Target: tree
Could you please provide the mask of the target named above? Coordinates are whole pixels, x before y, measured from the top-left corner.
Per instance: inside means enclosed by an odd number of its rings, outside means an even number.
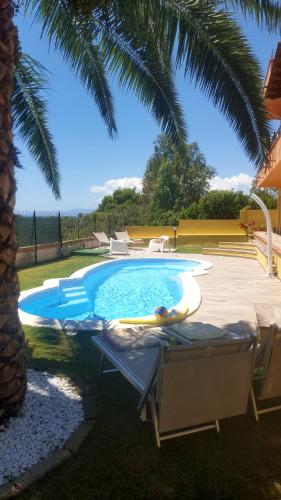
[[[240,211],[243,208],[248,204],[249,196],[244,194],[242,191],[213,190],[208,193],[202,197],[198,205],[199,209],[200,219],[235,219],[239,217]]]
[[[224,8],[219,9],[217,0],[141,0],[137,2],[130,0],[26,0],[21,3],[42,25],[42,35],[58,51],[92,96],[112,137],[116,134],[113,100],[107,77],[108,72],[114,73],[121,85],[131,89],[154,116],[161,128],[181,148],[186,135],[185,126],[174,85],[174,63],[199,84],[202,89],[227,118],[235,130],[250,158],[257,163],[263,161],[270,147],[267,121],[261,95],[261,81],[259,68],[235,20]],[[15,122],[55,195],[59,197],[59,178],[55,152],[45,119],[47,107],[38,94],[44,83],[41,66],[22,56],[13,22],[12,0],[0,0],[0,207],[0,286],[1,308],[0,337],[0,419],[16,414],[22,403],[26,386],[25,367],[24,338],[17,311],[17,302],[19,291],[15,267],[16,243],[14,219],[15,189],[14,171],[15,153],[12,135],[12,100]],[[230,1],[220,2],[223,7],[242,6],[245,12],[256,13],[258,23],[265,19],[270,29],[279,26],[281,9],[273,6],[270,0],[264,6],[258,0]]]
[[[273,209],[277,208],[277,190],[271,189],[262,189],[258,188],[255,186],[255,182],[253,182],[253,184],[251,188],[250,193],[254,193],[261,198],[261,199],[265,204],[268,209]],[[248,205],[251,208],[255,209],[259,209],[260,208],[256,202],[253,199],[249,198]]]
[[[184,215],[186,216],[183,218],[192,219],[199,219],[201,218],[200,203],[198,202],[194,202],[187,208]]]
[[[95,212],[96,215],[101,217],[111,213],[112,214],[111,219],[115,213],[115,223],[119,222],[123,225],[128,225],[143,224],[147,223],[147,209],[142,194],[136,191],[136,189],[126,188],[119,188],[112,193],[112,195],[106,195],[102,200]]]
[[[116,190],[110,195],[105,195],[98,207],[97,211],[104,212],[110,212],[112,211],[119,212],[123,209],[127,210],[130,206],[135,205],[142,205],[143,202],[141,194],[137,192],[135,188],[120,188]]]
[[[179,211],[198,201],[209,189],[209,181],[215,175],[215,170],[211,167],[207,165],[205,159],[196,143],[190,144],[186,144],[180,153],[168,137],[162,135],[155,141],[154,153],[148,162],[144,176],[143,185],[143,195],[150,207],[151,216],[150,218],[151,222],[155,219],[154,214],[160,210],[170,210]]]

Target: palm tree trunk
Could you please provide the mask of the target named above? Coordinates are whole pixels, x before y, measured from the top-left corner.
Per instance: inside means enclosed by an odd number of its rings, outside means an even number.
[[[0,421],[17,414],[22,405],[26,389],[26,363],[24,334],[19,319],[17,310],[19,291],[18,279],[15,266],[16,250],[16,240],[14,214],[15,198],[16,189],[14,175],[14,152],[12,130],[12,104],[14,56],[16,32],[13,22],[13,10],[11,0],[0,0]]]

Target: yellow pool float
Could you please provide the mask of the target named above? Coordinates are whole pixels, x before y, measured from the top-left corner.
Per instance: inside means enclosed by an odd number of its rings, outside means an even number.
[[[120,318],[118,322],[122,323],[139,325],[143,324],[159,326],[179,321],[184,320],[187,315],[189,311],[188,306],[181,311],[173,309],[164,317],[160,318],[159,316],[153,315],[141,317],[133,318]]]

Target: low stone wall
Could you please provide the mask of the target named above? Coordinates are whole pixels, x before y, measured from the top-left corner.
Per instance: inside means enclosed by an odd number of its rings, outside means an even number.
[[[61,246],[59,242],[37,245],[37,263],[51,261],[61,257],[62,256],[66,257],[72,254],[72,251],[85,248],[96,248],[98,245],[98,243],[94,237],[84,238],[64,241]],[[35,246],[19,247],[17,251],[16,264],[17,268],[35,264]]]

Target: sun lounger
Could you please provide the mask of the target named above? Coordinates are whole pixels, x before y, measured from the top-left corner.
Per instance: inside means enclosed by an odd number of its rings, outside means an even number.
[[[116,231],[114,231],[117,240],[121,240],[125,242],[126,242],[127,245],[139,244],[144,243],[144,240],[142,239],[130,239],[130,238],[127,231],[120,232]]]
[[[110,244],[110,241],[107,236],[104,232],[94,232],[93,234],[97,240],[99,244],[100,248],[102,246],[106,246]]]
[[[157,251],[164,252],[166,248],[168,251],[170,247],[169,244],[169,237],[165,235],[161,236],[162,237],[151,239],[149,242],[148,251],[156,252]]]
[[[172,346],[163,345],[161,341],[159,346],[138,349],[118,350],[107,340],[106,335],[91,337],[92,342],[102,353],[102,363],[105,356],[113,365],[115,371],[119,370],[128,381],[140,392],[141,396],[138,407],[143,418],[146,418],[146,405],[150,403],[152,418],[158,448],[163,440],[209,429],[216,428],[219,432],[219,420],[225,418],[246,413],[250,388],[256,339],[228,339],[212,341],[208,343],[202,342]],[[101,372],[108,373],[104,368],[103,363]]]
[[[120,254],[128,254],[128,248],[127,244],[123,241],[119,240],[115,240],[111,238],[110,239],[110,254],[115,254],[113,253]]]
[[[258,408],[258,401],[265,401],[269,399],[277,398],[281,398],[281,328],[277,325],[272,325],[261,339],[257,351],[253,383],[251,389],[251,396],[256,420],[259,421],[259,415],[281,409],[281,404],[261,409]]]

